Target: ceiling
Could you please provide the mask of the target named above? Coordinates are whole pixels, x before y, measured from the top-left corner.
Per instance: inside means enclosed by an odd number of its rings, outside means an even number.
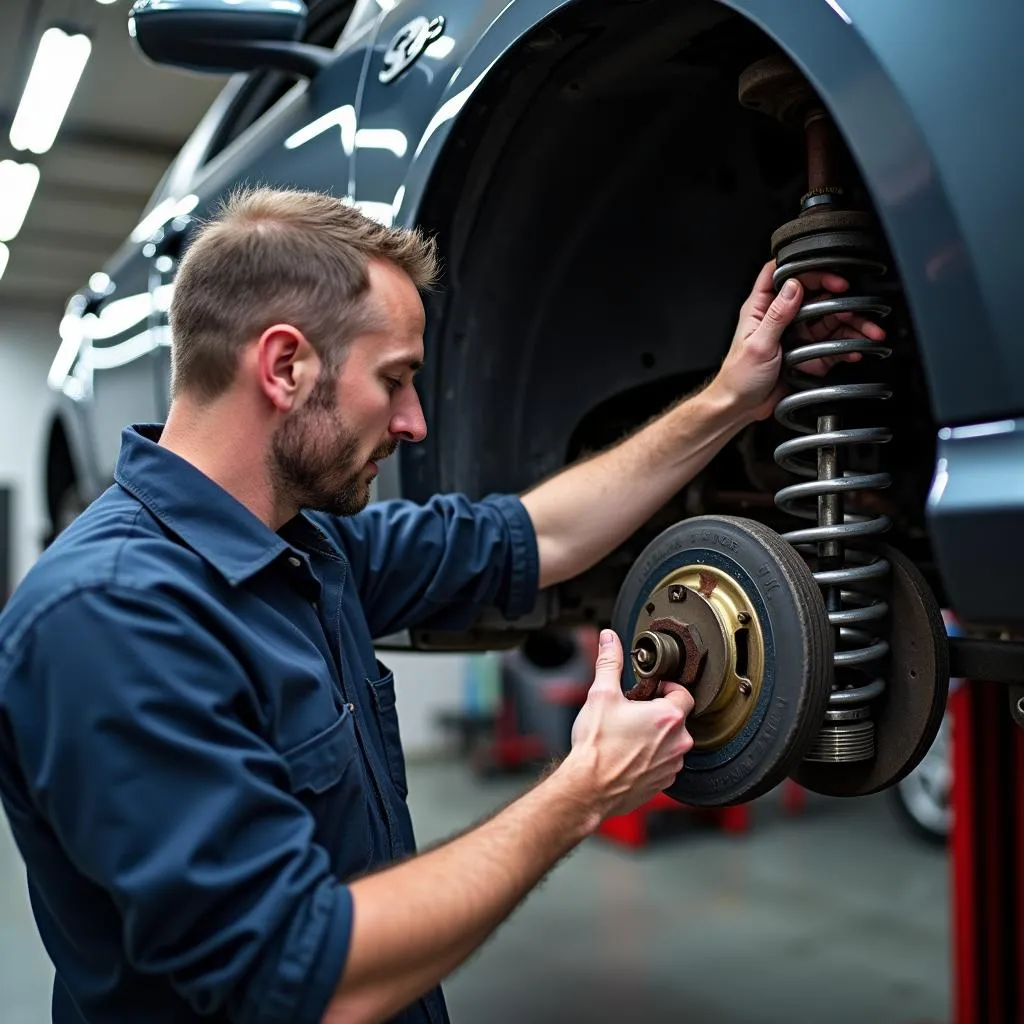
[[[8,244],[11,258],[0,282],[0,312],[23,308],[50,312],[59,318],[69,295],[88,281],[137,224],[143,208],[165,169],[227,79],[152,66],[136,52],[127,32],[127,18],[132,0],[0,0],[0,160],[36,161],[42,175],[21,231]],[[92,52],[52,149],[40,156],[12,149],[8,135],[42,31],[55,24],[84,31],[92,38]]]

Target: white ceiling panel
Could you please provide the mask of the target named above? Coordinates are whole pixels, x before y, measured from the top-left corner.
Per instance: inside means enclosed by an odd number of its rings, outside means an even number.
[[[105,262],[139,220],[144,206],[167,166],[225,82],[224,78],[154,67],[136,52],[126,31],[130,0],[102,4],[94,0],[0,0],[0,159],[35,160],[41,171],[40,183],[19,235],[9,242],[10,262],[0,282],[0,311],[15,307],[30,307],[53,313],[58,321],[68,296]],[[8,135],[41,34],[52,25],[80,30],[91,36],[92,52],[52,149],[38,156],[12,149]]]

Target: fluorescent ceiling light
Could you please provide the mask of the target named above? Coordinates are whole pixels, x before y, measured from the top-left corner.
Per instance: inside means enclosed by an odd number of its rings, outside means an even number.
[[[16,149],[41,154],[50,149],[62,123],[91,51],[91,40],[82,33],[70,35],[55,27],[46,30],[42,35],[10,132],[10,143]]]
[[[10,252],[9,248],[4,244],[0,242],[0,278],[2,278],[7,266],[9,260]]]
[[[40,172],[36,165],[29,163],[18,163],[12,160],[1,160],[0,165],[0,194],[3,198],[0,208],[0,241],[10,241],[17,235],[21,228],[39,182]]]

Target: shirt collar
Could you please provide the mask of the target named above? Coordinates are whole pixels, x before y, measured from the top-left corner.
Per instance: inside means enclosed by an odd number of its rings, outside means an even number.
[[[299,558],[310,576],[315,577],[306,558],[280,535],[272,530],[246,507],[192,464],[158,443],[163,424],[133,424],[122,431],[121,446],[114,474],[116,482],[149,509],[156,519],[202,557],[232,585],[242,583],[286,553],[293,559]],[[303,514],[287,525],[287,533],[303,547],[323,547],[325,536]]]

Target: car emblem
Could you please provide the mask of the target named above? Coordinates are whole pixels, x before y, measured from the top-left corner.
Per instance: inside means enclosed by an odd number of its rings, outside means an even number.
[[[419,58],[428,45],[442,35],[445,25],[444,16],[437,16],[430,20],[422,16],[415,18],[402,27],[392,39],[384,55],[384,67],[377,76],[382,84],[387,84],[393,81]]]

